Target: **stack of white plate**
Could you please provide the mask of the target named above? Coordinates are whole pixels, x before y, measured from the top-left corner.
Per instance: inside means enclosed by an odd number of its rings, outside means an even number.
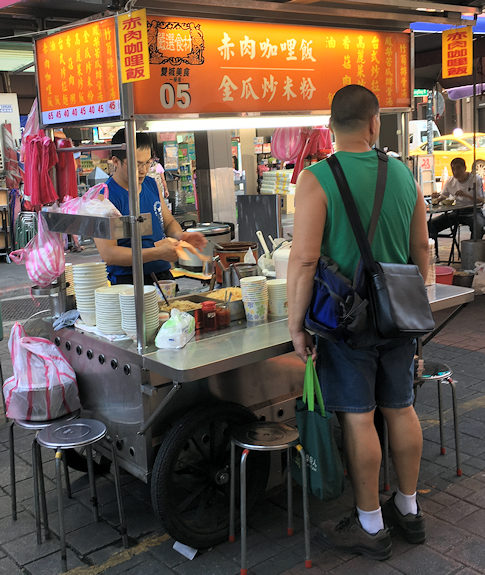
[[[241,291],[247,322],[253,322],[266,321],[268,316],[268,299],[269,301],[267,281],[266,276],[253,276],[251,277],[242,277],[240,280]]]
[[[70,284],[69,285],[66,289],[66,295],[71,296],[75,294],[74,290],[73,269],[73,264],[71,263],[66,263],[65,266],[65,278],[66,284]]]
[[[96,327],[105,334],[123,334],[119,293],[126,288],[126,285],[113,285],[115,286],[102,287],[95,290]]]
[[[75,265],[73,267],[74,290],[76,299],[76,306],[80,314],[82,321],[88,325],[96,325],[95,292],[97,288],[107,286],[107,279],[106,264],[102,262],[94,262]]]
[[[269,315],[275,317],[284,317],[288,315],[287,285],[287,279],[271,279],[267,281],[269,297]]]
[[[147,343],[152,343],[158,331],[159,325],[159,312],[157,292],[155,286],[144,286],[144,306],[145,328],[145,337]],[[134,290],[134,286],[130,285],[125,285],[123,290],[120,291],[119,297],[122,321],[122,329],[131,339],[136,339],[136,316]]]

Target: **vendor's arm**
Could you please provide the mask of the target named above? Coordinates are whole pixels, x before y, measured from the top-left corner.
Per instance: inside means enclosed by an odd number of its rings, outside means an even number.
[[[426,280],[429,262],[429,252],[428,231],[426,217],[426,207],[422,191],[416,182],[417,194],[417,198],[411,222],[410,231],[410,255],[413,262],[419,269],[422,276]]]
[[[102,260],[108,265],[114,265],[128,267],[132,267],[132,250],[130,247],[118,246],[116,240],[111,240],[95,238],[95,243]],[[175,250],[176,242],[169,237],[156,243],[154,247],[142,249],[142,259],[144,263],[161,260],[173,262],[177,260],[178,256]]]
[[[288,289],[288,309],[289,315],[288,326],[295,350],[298,356],[305,362],[309,352],[316,360],[316,351],[312,337],[304,328],[304,318],[312,296],[314,275],[320,255],[327,208],[327,198],[316,178],[311,172],[305,170],[299,175],[296,188],[294,231],[288,269],[287,285]]]
[[[207,243],[207,241],[204,235],[198,232],[184,232],[180,225],[171,213],[164,201],[161,201],[161,206],[163,218],[165,235],[178,240],[183,240],[191,244],[198,249],[203,249]]]

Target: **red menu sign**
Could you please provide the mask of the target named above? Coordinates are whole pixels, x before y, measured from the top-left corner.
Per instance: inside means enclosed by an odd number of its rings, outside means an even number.
[[[150,79],[138,82],[134,86],[135,114],[228,113],[304,111],[328,111],[334,93],[342,86],[353,83],[363,84],[377,94],[382,108],[401,108],[410,106],[410,51],[409,34],[272,24],[172,18],[147,15]]]

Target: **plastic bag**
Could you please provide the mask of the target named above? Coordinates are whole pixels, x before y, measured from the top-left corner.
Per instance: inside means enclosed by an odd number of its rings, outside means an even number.
[[[14,375],[5,381],[3,388],[7,417],[13,419],[44,421],[54,419],[80,409],[80,404],[75,372],[69,363],[55,344],[44,338],[26,336],[24,328],[20,323],[16,322],[12,328],[8,344],[13,366]]]
[[[301,129],[300,127],[286,127],[284,128],[276,128],[271,139],[271,145],[272,155],[276,158],[282,161],[292,162],[297,158],[304,144],[300,133]]]
[[[65,264],[64,244],[62,234],[51,232],[48,230],[40,211],[38,214],[38,234],[23,248],[10,253],[10,259],[17,264],[25,263],[27,273],[32,282],[41,287],[47,287],[64,272]]]
[[[61,204],[60,209],[62,213],[69,214],[80,215],[101,216],[105,217],[116,216],[122,216],[118,210],[109,200],[109,189],[105,183],[101,183],[92,187],[82,196],[74,198],[68,198]]]
[[[23,129],[20,151],[20,161],[24,163],[25,157],[25,148],[28,136],[38,134],[40,129],[39,123],[38,104],[37,98],[35,98],[32,105],[31,109],[28,115],[24,130]]]
[[[485,294],[485,262],[477,261],[475,264],[473,281],[471,287],[475,290],[476,294]]]
[[[174,348],[176,349],[184,347],[189,340],[195,335],[195,318],[190,314],[176,309],[172,309],[170,318],[162,325],[155,339],[155,345],[159,348]]]

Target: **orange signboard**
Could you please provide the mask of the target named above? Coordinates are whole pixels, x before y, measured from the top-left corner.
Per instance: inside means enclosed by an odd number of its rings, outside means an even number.
[[[353,83],[363,84],[377,94],[382,108],[410,107],[410,50],[408,34],[257,23],[173,18],[147,15],[150,62],[150,79],[133,84],[135,113],[149,115],[196,113],[206,114],[219,113],[271,112],[328,110],[334,94],[342,86]]]
[[[43,124],[62,124],[116,116],[120,116],[120,100],[116,51],[116,34],[114,18],[108,18],[50,35],[36,41],[36,62],[41,118]]]
[[[150,78],[147,36],[147,32],[146,9],[141,9],[124,14],[121,14],[118,18],[118,32],[122,83],[134,82]]]
[[[449,78],[472,75],[473,65],[473,30],[471,26],[467,26],[442,31],[442,78]]]

